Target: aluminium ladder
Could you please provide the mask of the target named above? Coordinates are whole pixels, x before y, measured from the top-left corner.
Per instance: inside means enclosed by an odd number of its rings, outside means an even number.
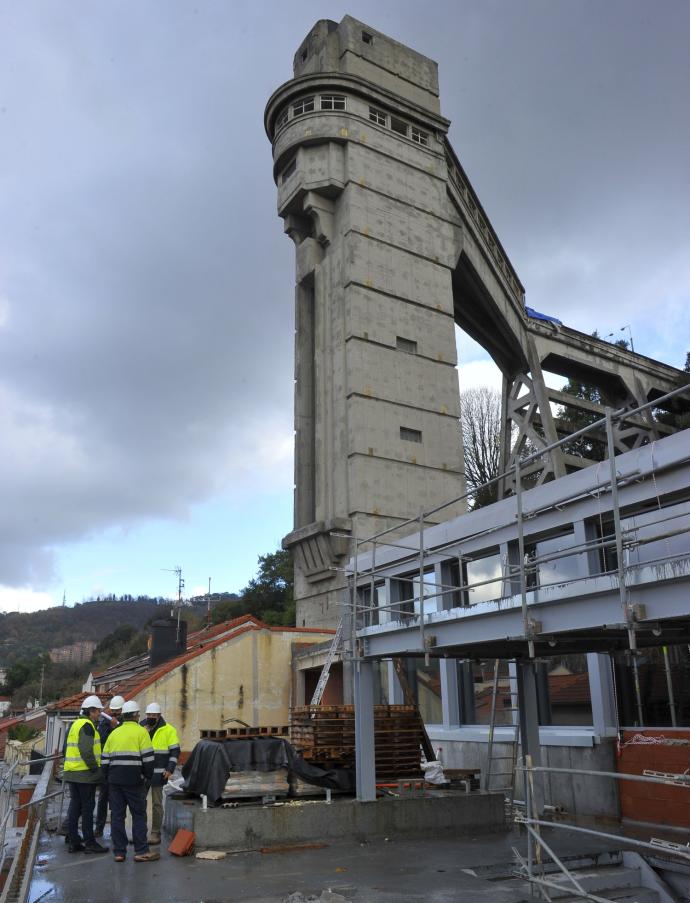
[[[489,732],[488,736],[487,765],[484,777],[484,790],[499,790],[504,792],[507,812],[511,816],[514,804],[517,761],[520,739],[520,731],[519,718],[513,718],[512,722],[506,726],[513,734],[506,740],[496,741],[510,748],[510,753],[506,755],[494,755],[494,739],[496,724],[496,706],[498,694],[499,672],[500,659],[494,659],[494,665]],[[494,771],[493,764],[500,761],[506,761],[510,763],[510,771]],[[491,788],[491,778],[508,778],[507,783],[502,786]],[[502,707],[502,711],[518,712],[518,707],[512,705],[508,707]]]
[[[325,687],[327,683],[331,666],[342,641],[343,633],[343,619],[341,618],[329,649],[316,687],[311,701],[311,705],[320,705]]]

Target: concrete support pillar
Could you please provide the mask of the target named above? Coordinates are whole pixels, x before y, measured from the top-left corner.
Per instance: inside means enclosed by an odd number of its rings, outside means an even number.
[[[376,799],[375,774],[374,711],[374,698],[373,663],[366,661],[358,661],[354,667],[354,689],[357,799],[361,801],[372,801]]]
[[[522,661],[518,663],[517,674],[521,742],[523,761],[526,765],[529,756],[533,767],[541,766],[541,757],[539,733],[538,699],[536,669],[534,662],[530,661]],[[532,778],[533,794],[532,798],[533,804],[532,817],[539,817],[544,808],[543,776],[539,773],[533,773]]]
[[[459,726],[460,722],[459,688],[458,673],[458,664],[456,659],[445,658],[440,660],[440,671],[443,726],[447,729]]]
[[[593,721],[593,728],[595,733],[601,736],[615,736],[617,729],[615,703],[615,691],[613,681],[611,663],[609,655],[600,653],[587,653],[587,662]]]

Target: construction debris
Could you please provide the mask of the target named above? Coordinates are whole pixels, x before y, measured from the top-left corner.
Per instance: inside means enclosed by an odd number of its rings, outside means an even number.
[[[208,850],[197,853],[195,858],[197,859],[215,861],[220,860],[226,858],[227,854],[225,851]]]

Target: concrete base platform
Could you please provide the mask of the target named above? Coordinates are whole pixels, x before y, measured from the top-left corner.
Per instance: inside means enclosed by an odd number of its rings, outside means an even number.
[[[503,793],[456,793],[448,791],[428,791],[424,797],[385,798],[374,802],[361,802],[348,798],[337,798],[333,802],[296,800],[270,806],[247,806],[234,809],[204,808],[196,801],[169,800],[165,806],[165,832],[172,835],[180,828],[192,829],[196,836],[196,847],[238,851],[248,851],[285,844],[420,837],[426,838],[464,836],[505,829]]]

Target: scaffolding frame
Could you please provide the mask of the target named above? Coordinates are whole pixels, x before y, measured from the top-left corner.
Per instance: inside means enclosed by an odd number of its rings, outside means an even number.
[[[621,486],[637,477],[634,473],[622,479],[617,471],[613,423],[631,418],[630,409],[606,409],[605,416],[572,434],[523,458],[493,479],[399,524],[361,538],[353,527],[351,566],[344,569],[349,581],[345,607],[349,622],[350,648],[344,652],[352,664],[355,706],[357,710],[363,662],[372,658],[364,655],[358,632],[374,612],[388,611],[402,620],[418,617],[419,645],[428,667],[431,650],[426,628],[426,602],[455,593],[454,599],[467,599],[472,590],[500,580],[503,586],[518,587],[527,662],[533,665],[539,623],[531,617],[528,592],[542,586],[539,582],[539,565],[575,555],[596,553],[606,563],[607,553],[615,548],[615,567],[601,571],[617,577],[622,620],[627,637],[627,649],[633,661],[635,700],[641,728],[644,723],[637,659],[638,649],[634,606],[630,602],[626,569],[624,555],[625,550],[687,534],[690,530],[683,522],[672,524],[685,515],[663,513],[653,472],[659,516],[643,527],[665,527],[661,533],[640,537],[640,526],[623,526],[618,493]],[[524,530],[526,517],[534,517],[539,511],[523,511],[523,469],[555,449],[601,428],[605,428],[609,473],[596,483],[595,498],[610,494],[611,516],[606,533],[602,519],[600,537],[544,555],[527,555]],[[469,537],[425,549],[425,528],[439,512],[511,477],[515,478],[518,562],[501,562],[501,576],[473,582],[463,580],[462,546]],[[592,900],[603,900],[585,891],[539,833],[543,826],[556,826],[657,850],[659,846],[577,826],[549,822],[539,817],[544,808],[543,791],[535,789],[535,775],[560,770],[532,763],[536,737],[536,756],[539,763],[538,717],[536,711],[526,711],[524,686],[518,681],[518,710],[523,758],[520,767],[524,775],[525,813],[514,818],[526,828],[527,852],[523,872],[533,887],[539,887],[548,900],[548,886],[561,888],[535,871],[535,861],[540,862],[543,850],[572,883],[574,895]],[[391,563],[378,563],[376,554],[379,547],[390,547],[409,554],[395,560],[395,568],[406,562],[417,571],[410,576],[394,575],[396,581],[412,584],[412,597],[378,606],[376,598],[377,581],[390,576]],[[452,551],[458,557],[459,584],[434,584],[434,592],[426,594],[424,579],[428,558]],[[361,717],[356,721],[358,796],[360,792],[360,771],[365,753],[372,754],[370,738]],[[690,396],[690,386],[683,386],[634,410],[635,414],[656,408],[680,396]],[[640,780],[669,784],[667,778],[592,771],[584,774],[622,780]],[[667,653],[665,653],[666,675],[672,721],[676,722],[675,706]],[[675,775],[673,784],[690,788],[690,779]],[[400,531],[416,525],[418,531],[399,538]],[[670,554],[653,559],[658,562],[673,561],[677,556]],[[677,852],[682,861],[690,861],[690,850]],[[490,536],[493,528],[488,526],[474,536]],[[360,556],[371,556],[367,567],[360,567]],[[576,494],[559,502],[564,505],[583,496]],[[590,579],[589,573],[570,582]],[[369,600],[359,596],[367,588]],[[370,799],[364,792],[359,799]],[[359,746],[363,738],[367,749]],[[559,506],[552,501],[547,507]]]

